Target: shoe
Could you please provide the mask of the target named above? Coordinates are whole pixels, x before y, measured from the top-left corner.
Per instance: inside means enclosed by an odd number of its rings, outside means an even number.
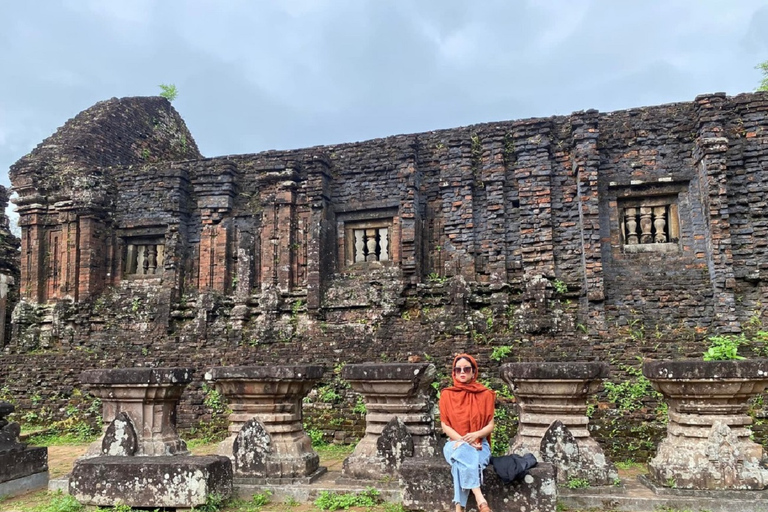
[[[487,502],[482,502],[484,503],[478,504],[478,511],[481,512],[492,512],[492,511]]]

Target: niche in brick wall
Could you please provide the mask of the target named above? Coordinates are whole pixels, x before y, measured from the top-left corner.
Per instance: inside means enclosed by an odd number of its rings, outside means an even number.
[[[626,253],[653,252],[661,252],[674,253],[680,251],[680,224],[677,194],[667,194],[643,196],[641,190],[627,197],[619,198],[617,202],[619,227],[622,250]]]
[[[123,276],[126,278],[143,278],[159,276],[162,274],[164,255],[164,236],[156,236],[132,237],[125,237],[123,240]]]
[[[387,266],[396,263],[395,244],[400,242],[394,229],[394,217],[397,211],[387,210],[346,212],[337,216],[338,225],[340,257],[339,261],[344,261],[344,266],[349,268],[360,267],[365,267],[372,263]]]

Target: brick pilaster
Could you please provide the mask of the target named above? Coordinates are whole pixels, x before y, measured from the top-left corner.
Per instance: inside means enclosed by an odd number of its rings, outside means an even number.
[[[306,269],[307,305],[308,311],[315,312],[320,308],[325,284],[323,277],[331,275],[335,250],[335,241],[331,238],[332,232],[331,228],[335,223],[328,217],[332,214],[329,208],[330,202],[330,190],[332,183],[328,160],[316,154],[308,165],[306,193],[309,209],[306,246],[307,270]]]
[[[695,145],[694,153],[702,202],[708,219],[706,236],[709,249],[708,264],[714,295],[715,321],[719,326],[736,331],[740,329],[735,312],[736,308],[734,291],[735,285],[733,266],[733,256],[731,250],[730,217],[728,197],[727,156],[729,142],[725,135],[724,125],[726,120],[724,108],[726,101],[724,93],[697,97],[694,103],[697,115],[698,135]]]
[[[552,213],[550,146],[551,121],[538,119],[522,122],[516,125],[512,133],[516,159],[514,176],[518,184],[520,207],[520,241],[523,269],[526,276],[542,276],[549,278],[555,278]]]

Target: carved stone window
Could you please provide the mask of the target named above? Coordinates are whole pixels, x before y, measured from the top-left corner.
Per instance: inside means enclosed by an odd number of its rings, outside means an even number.
[[[164,248],[163,239],[126,239],[124,259],[124,276],[156,276],[162,273],[164,257]]]
[[[652,197],[641,199],[628,199],[620,202],[620,224],[623,248],[625,252],[645,252],[649,251],[670,252],[675,252],[679,249],[678,245],[680,234],[678,210],[676,201],[676,197]]]
[[[346,255],[345,259],[348,266],[356,263],[377,262],[385,263],[390,261],[392,222],[390,218],[385,220],[345,223]]]

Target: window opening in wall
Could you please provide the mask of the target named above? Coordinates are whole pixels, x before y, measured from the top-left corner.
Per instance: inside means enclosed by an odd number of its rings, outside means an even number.
[[[627,201],[622,205],[620,221],[621,225],[622,243],[625,249],[638,251],[651,250],[671,250],[676,248],[679,240],[679,225],[677,205],[673,198],[649,198],[645,199]]]
[[[347,265],[372,262],[386,263],[391,262],[391,245],[392,223],[391,219],[382,220],[350,222],[345,223],[344,227],[346,243],[345,258]]]
[[[160,240],[128,240],[125,245],[124,272],[125,276],[149,276],[160,275],[162,272],[164,257],[164,246]]]
[[[382,228],[353,229],[354,243],[354,262],[389,261],[389,249],[388,227],[380,227]]]

